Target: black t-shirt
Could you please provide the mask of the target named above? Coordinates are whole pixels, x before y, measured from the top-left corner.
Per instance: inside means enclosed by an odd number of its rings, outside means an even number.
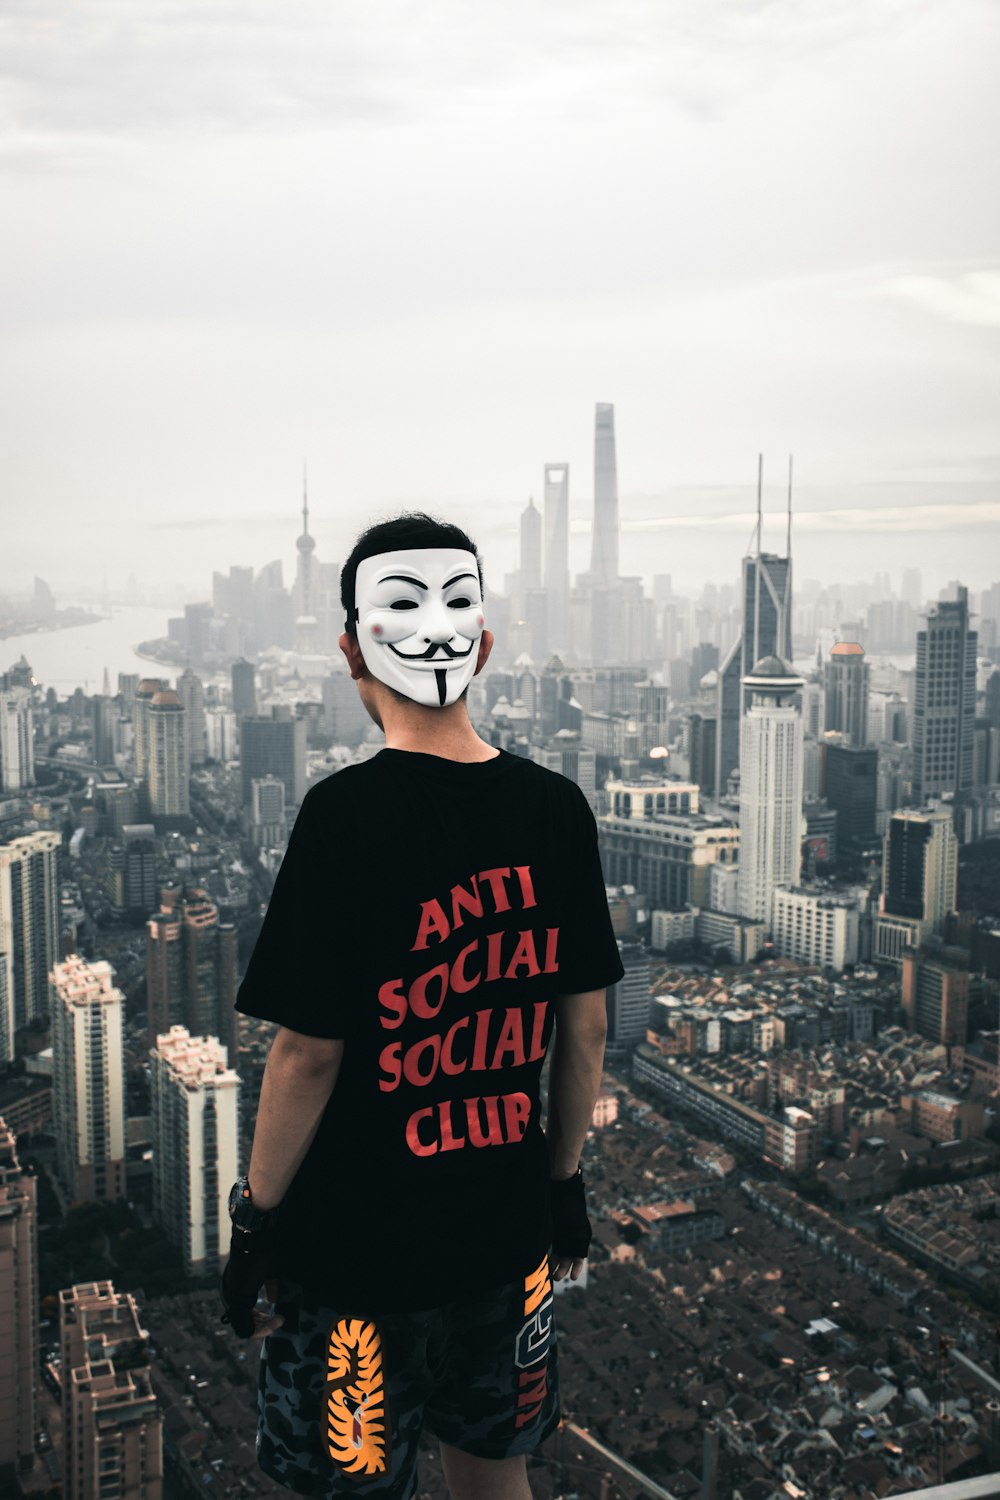
[[[539,1077],[551,1032],[555,996],[607,987],[623,974],[601,874],[595,819],[580,789],[565,777],[505,752],[485,762],[457,762],[424,753],[385,749],[367,762],[346,768],[309,790],[298,815],[236,1008],[305,1034],[346,1041],[340,1074],[318,1132],[289,1192],[281,1219],[283,1267],[326,1297],[385,1311],[436,1305],[525,1275],[549,1246],[548,1169],[540,1118]]]

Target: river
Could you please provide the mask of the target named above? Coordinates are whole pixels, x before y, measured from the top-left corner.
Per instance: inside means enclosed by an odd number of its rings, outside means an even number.
[[[137,656],[134,648],[143,641],[167,635],[167,617],[183,612],[181,608],[169,610],[162,607],[115,605],[110,618],[58,630],[34,632],[0,639],[0,671],[6,670],[24,654],[32,668],[35,680],[45,687],[53,686],[62,699],[79,686],[89,694],[101,692],[105,667],[109,674],[112,694],[117,691],[118,672],[176,678],[176,670],[158,668],[156,664]]]

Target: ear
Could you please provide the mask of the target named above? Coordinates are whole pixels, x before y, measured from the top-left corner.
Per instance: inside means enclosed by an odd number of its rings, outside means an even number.
[[[478,675],[486,664],[491,653],[495,638],[491,631],[484,629],[481,635],[477,660],[474,675]]]
[[[360,680],[367,672],[367,668],[356,636],[345,632],[340,635],[338,644],[347,661],[352,680]]]

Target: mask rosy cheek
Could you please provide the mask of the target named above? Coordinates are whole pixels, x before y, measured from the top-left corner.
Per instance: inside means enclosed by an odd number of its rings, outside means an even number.
[[[377,637],[382,634],[382,626],[376,623],[371,626],[371,632],[373,636]]]

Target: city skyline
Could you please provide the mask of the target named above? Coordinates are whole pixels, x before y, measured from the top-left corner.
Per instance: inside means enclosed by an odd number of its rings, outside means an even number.
[[[473,1347],[465,1301],[531,1264],[516,1349],[519,1447],[546,1378],[538,1341],[558,1326],[561,1422],[528,1469],[537,1499],[794,1494],[808,1500],[962,1492],[1000,1475],[1000,779],[1000,196],[990,190],[1000,129],[999,0],[552,0],[202,1],[14,2],[2,27],[0,168],[11,227],[0,250],[0,396],[7,420],[0,567],[0,1320],[0,1492],[68,1500],[261,1499],[275,1491],[266,1434],[253,1443],[259,1369],[222,1267],[254,1208],[284,1202],[266,1247],[287,1334],[261,1351],[277,1447],[314,1425],[304,1393],[312,1357],[294,1283],[358,1312],[386,1305],[368,1324],[391,1396],[407,1313],[447,1297]],[[401,710],[344,668],[340,570],[360,532],[406,510],[462,525],[479,549],[491,653],[446,723]],[[513,1147],[528,1126],[558,1178],[582,1166],[589,1233],[580,1276],[540,1287],[542,1235],[572,1258],[538,1153],[460,1149]],[[353,1362],[346,1391],[321,1349],[329,1420],[342,1393],[355,1448],[383,1414]],[[448,1454],[423,1433],[418,1489],[444,1500]],[[415,1415],[396,1404],[381,1432],[394,1469]],[[303,1152],[268,1197],[269,1170],[295,1136]],[[414,1240],[421,1252],[383,1263],[372,1247]],[[564,995],[621,970],[577,1007]],[[509,1200],[475,1160],[496,1156]]]
[[[336,558],[371,515],[414,504],[453,512],[476,533],[497,576],[515,563],[518,515],[551,461],[571,465],[571,567],[586,567],[593,403],[616,403],[623,573],[658,555],[657,571],[703,571],[719,541],[740,548],[752,526],[754,455],[765,451],[768,486],[796,453],[800,560],[808,577],[823,559],[843,573],[861,538],[879,568],[894,550],[981,587],[976,572],[1000,525],[995,434],[1000,221],[989,145],[1000,129],[992,66],[1000,20],[984,0],[841,3],[818,12],[783,1],[750,11],[727,0],[670,9],[637,2],[624,15],[587,5],[436,7],[433,15],[344,4],[334,23],[312,0],[257,5],[236,30],[224,5],[186,13],[156,2],[135,16],[105,1],[46,27],[46,5],[10,19],[3,63],[11,121],[0,155],[15,231],[4,244],[3,395],[11,429],[2,588],[24,577],[148,573],[189,583],[192,550],[214,567],[231,557],[233,534],[260,560],[282,554],[306,455],[318,551]]]

